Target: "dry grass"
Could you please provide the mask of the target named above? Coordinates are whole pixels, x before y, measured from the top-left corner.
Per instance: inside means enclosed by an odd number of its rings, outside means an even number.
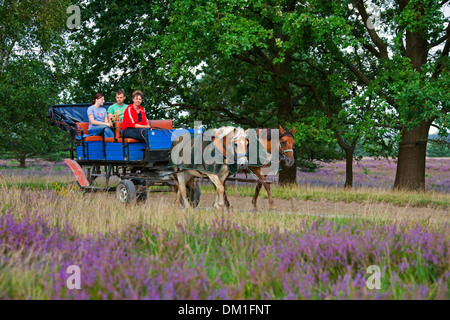
[[[267,231],[274,228],[281,230],[294,230],[302,226],[302,219],[295,215],[282,215],[271,212],[247,213],[232,211],[231,212],[220,210],[215,211],[211,208],[206,209],[186,210],[177,207],[172,203],[176,195],[151,195],[145,204],[139,204],[123,205],[118,202],[114,194],[109,193],[92,193],[83,195],[80,191],[66,193],[62,196],[52,197],[45,199],[42,191],[27,191],[26,201],[24,201],[24,193],[22,189],[0,187],[0,192],[4,195],[0,207],[0,214],[11,211],[15,216],[22,217],[29,212],[42,216],[53,225],[61,225],[67,222],[81,233],[94,235],[99,233],[114,232],[130,226],[144,224],[155,225],[163,229],[172,230],[180,223],[184,224],[187,220],[201,224],[211,224],[213,220],[223,216],[229,218],[233,223],[246,226],[251,229]]]
[[[246,206],[250,207],[251,198],[234,197],[229,199],[234,208],[230,211],[220,210],[214,211],[210,206],[213,200],[213,194],[202,194],[201,208],[194,210],[186,210],[176,207],[173,203],[175,194],[150,194],[146,203],[140,204],[123,205],[118,202],[114,193],[94,193],[84,194],[80,191],[64,188],[48,191],[38,191],[9,188],[0,185],[0,191],[3,197],[0,206],[0,214],[10,212],[21,218],[30,212],[34,216],[42,216],[53,225],[58,226],[68,223],[81,233],[95,235],[99,233],[106,233],[119,231],[132,226],[145,224],[154,225],[166,230],[175,230],[177,224],[183,224],[187,221],[202,224],[210,224],[218,217],[225,217],[235,224],[256,231],[267,232],[274,229],[281,231],[295,231],[304,227],[305,220],[317,219],[317,215],[333,219],[365,218],[381,222],[387,221],[396,222],[408,220],[420,223],[437,225],[448,222],[448,214],[442,210],[427,208],[418,208],[398,207],[388,204],[367,204],[333,202],[324,200],[315,202],[309,201],[296,201],[292,209],[292,201],[279,199],[276,201],[279,211],[270,211],[263,208],[257,212],[242,209]],[[417,210],[413,214],[410,210]]]
[[[394,205],[416,207],[450,208],[450,194],[446,193],[428,192],[421,193],[417,192],[406,192],[372,188],[361,188],[349,190],[344,190],[343,188],[329,187],[312,187],[305,185],[282,187],[274,185],[271,189],[272,196],[275,198],[286,199],[309,200],[313,201],[328,200],[336,202],[341,201],[348,203],[350,202],[367,203],[390,203]],[[255,189],[255,185],[240,187],[227,187],[227,195],[253,196]],[[212,185],[208,185],[204,187],[204,191],[210,193],[215,193],[214,189]],[[263,187],[260,193],[260,197],[267,198],[267,193]]]
[[[251,197],[254,192],[254,184],[247,187],[228,187],[227,191],[232,205],[232,211],[212,210],[212,204],[215,191],[212,185],[202,186],[202,192],[200,208],[195,210],[184,210],[174,206],[175,194],[149,194],[146,204],[133,204],[126,206],[118,203],[114,193],[98,193],[84,194],[74,188],[72,176],[27,176],[13,175],[7,176],[0,174],[0,190],[2,197],[0,204],[0,214],[10,212],[18,216],[23,216],[30,212],[36,215],[44,215],[48,221],[55,225],[68,223],[84,234],[95,234],[122,230],[126,227],[141,224],[155,225],[166,230],[172,230],[180,223],[185,223],[187,219],[203,224],[209,224],[218,217],[226,216],[232,223],[254,230],[267,232],[274,228],[282,231],[293,231],[302,228],[304,221],[322,216],[334,219],[363,218],[378,221],[398,222],[407,220],[436,225],[443,223],[448,223],[450,195],[431,192],[421,193],[390,192],[383,189],[359,189],[348,191],[342,189],[304,186],[288,187],[272,186],[272,191],[278,211],[269,210],[266,190],[262,189],[258,202],[260,211],[252,212]]]

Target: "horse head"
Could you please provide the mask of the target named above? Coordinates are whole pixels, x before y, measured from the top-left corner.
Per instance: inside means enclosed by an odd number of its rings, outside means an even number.
[[[295,162],[294,155],[294,151],[293,153],[295,143],[294,138],[294,134],[296,130],[296,127],[290,131],[291,130],[284,130],[280,124],[279,127],[280,131],[279,142],[279,149],[281,160],[285,162],[286,166],[291,167]]]
[[[232,156],[236,162],[238,170],[242,170],[248,168],[248,135],[242,128],[238,127],[222,127],[214,131],[214,138],[219,140],[223,139],[223,145],[222,153],[227,156]]]
[[[237,166],[238,170],[243,170],[248,168],[248,136],[246,132],[241,128],[234,128],[233,136],[231,141],[233,142],[237,161]]]

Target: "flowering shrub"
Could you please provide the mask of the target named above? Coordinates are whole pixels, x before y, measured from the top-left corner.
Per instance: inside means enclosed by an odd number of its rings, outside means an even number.
[[[10,213],[0,216],[0,264],[3,274],[17,276],[14,271],[40,275],[37,280],[22,287],[8,288],[8,278],[0,280],[0,298],[99,299],[351,299],[449,299],[449,225],[442,225],[439,230],[407,223],[389,225],[367,221],[315,218],[305,219],[302,227],[296,232],[279,233],[276,229],[269,233],[256,232],[233,224],[225,217],[217,216],[212,225],[199,225],[188,218],[174,230],[169,231],[146,225],[132,227],[120,233],[100,234],[96,237],[79,235],[69,224],[59,228],[51,227],[39,218],[33,220],[30,216],[20,221]],[[371,265],[378,265],[381,270],[381,290],[369,290],[366,286],[366,268]],[[78,265],[81,270],[81,290],[69,290],[65,284],[69,276],[66,271],[69,265]],[[37,288],[31,296],[25,296],[29,286]]]

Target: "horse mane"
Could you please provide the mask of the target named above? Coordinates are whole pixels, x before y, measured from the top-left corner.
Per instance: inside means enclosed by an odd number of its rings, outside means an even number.
[[[272,139],[271,135],[272,129],[263,128],[258,130],[257,137],[260,138],[260,137],[267,140],[267,141],[271,141]],[[283,137],[284,136],[288,136],[293,137],[293,135],[290,130],[288,130],[286,129],[284,133],[279,136],[279,138]]]
[[[221,139],[228,135],[229,133],[233,132],[233,140],[235,140],[244,137],[242,138],[247,138],[247,135],[243,129],[239,127],[227,126],[223,127],[222,127],[215,130],[214,134],[215,138],[220,140]],[[237,130],[236,134],[234,134],[234,130],[236,129]]]

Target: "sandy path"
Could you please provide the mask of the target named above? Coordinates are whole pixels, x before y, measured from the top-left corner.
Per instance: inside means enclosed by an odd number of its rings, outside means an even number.
[[[317,201],[289,200],[274,198],[277,209],[271,211],[276,213],[310,215],[361,217],[365,217],[398,220],[400,221],[409,220],[428,220],[435,223],[449,222],[450,214],[449,209],[440,209],[421,207],[397,206],[385,203],[359,203],[353,202],[349,203],[324,200]],[[252,197],[228,196],[233,211],[244,212],[253,212],[251,201]],[[201,209],[211,209],[215,198],[213,194],[202,194],[198,208]],[[175,194],[156,194],[154,193],[149,195],[149,201],[155,196],[155,200],[173,203],[175,199]],[[260,196],[258,199],[258,211],[264,212],[270,210],[268,200]]]

